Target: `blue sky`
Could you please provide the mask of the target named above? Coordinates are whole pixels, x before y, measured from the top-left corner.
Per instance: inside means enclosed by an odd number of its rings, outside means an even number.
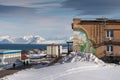
[[[115,19],[120,19],[120,13],[119,15],[120,9],[120,4],[119,6],[120,0],[0,0],[0,28],[1,26],[0,32],[0,36],[8,35],[12,37],[17,37],[27,35],[39,35],[47,39],[67,39],[74,34],[71,28],[71,25],[73,18],[79,18],[90,19],[102,17],[110,18]]]

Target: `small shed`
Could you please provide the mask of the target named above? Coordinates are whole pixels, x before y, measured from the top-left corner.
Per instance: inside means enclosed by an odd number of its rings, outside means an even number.
[[[60,45],[50,44],[52,45],[48,45],[47,48],[47,55],[51,56],[52,57],[58,57],[62,56],[62,46]]]
[[[14,63],[18,60],[21,60],[21,50],[0,50],[0,64],[7,64]]]

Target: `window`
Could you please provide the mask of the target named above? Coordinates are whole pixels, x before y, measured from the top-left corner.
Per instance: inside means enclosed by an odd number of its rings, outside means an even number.
[[[111,54],[113,51],[113,45],[107,45],[106,47],[106,51],[110,52]]]
[[[113,30],[107,30],[106,32],[106,36],[110,38],[113,38],[114,37],[114,33]]]
[[[0,64],[2,61],[2,59],[0,59]]]

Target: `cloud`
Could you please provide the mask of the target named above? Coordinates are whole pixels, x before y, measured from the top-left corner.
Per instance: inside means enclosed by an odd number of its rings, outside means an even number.
[[[15,17],[17,16],[18,18],[19,16],[22,17],[20,16],[27,17],[32,16],[41,15],[45,13],[45,14],[49,12],[50,11],[55,11],[55,8],[57,11],[57,8],[61,7],[61,4],[59,4],[63,1],[61,0],[62,1],[56,0],[50,0],[52,1],[46,0],[17,0],[19,1],[13,0],[0,0],[0,16],[12,17],[10,16]]]
[[[58,1],[60,0],[0,0],[0,4],[2,5],[11,6],[15,6],[28,7],[34,7],[45,6],[55,4],[57,4],[63,1],[64,0]]]
[[[17,17],[15,16],[21,17],[22,16],[23,17],[29,15],[33,15],[36,10],[33,8],[24,7],[16,6],[10,6],[0,5],[0,17],[4,17],[2,16],[7,17]]]
[[[0,0],[0,25],[2,26],[0,30],[0,35],[5,35],[16,36],[33,35],[39,35],[45,37],[47,39],[64,39],[66,36],[67,38],[72,35],[71,23],[72,17],[70,16],[74,14],[71,10],[63,8],[61,8],[61,1],[63,1],[64,0],[59,1],[59,0],[25,0]]]
[[[69,8],[80,11],[79,13],[83,15],[106,15],[113,14],[115,12],[120,10],[120,3],[119,5],[120,1],[120,0],[67,0],[62,3],[62,4],[64,8]]]
[[[22,6],[26,7],[31,4],[33,3],[42,2],[48,2],[50,0],[0,0],[0,4],[4,5],[15,6],[21,6],[24,7]],[[52,0],[50,1],[54,1],[56,0]]]
[[[33,35],[39,35],[45,37],[47,39],[63,39],[67,38],[72,35],[71,21],[72,19],[62,16],[64,17],[53,16],[55,17],[51,16],[33,16],[29,17],[29,19],[24,19],[24,21],[17,19],[10,19],[11,21],[10,20],[9,22],[9,18],[0,20],[1,29],[0,30],[0,35],[9,35],[15,37],[13,36],[17,37],[16,36]]]

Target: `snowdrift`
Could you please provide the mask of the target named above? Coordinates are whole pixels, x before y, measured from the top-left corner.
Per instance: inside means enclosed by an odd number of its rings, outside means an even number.
[[[68,63],[79,62],[77,61],[82,62],[92,62],[98,64],[106,64],[101,60],[99,59],[91,53],[83,53],[85,54],[81,53],[77,53],[73,52],[67,56],[63,57],[60,61],[59,59],[59,63]]]

